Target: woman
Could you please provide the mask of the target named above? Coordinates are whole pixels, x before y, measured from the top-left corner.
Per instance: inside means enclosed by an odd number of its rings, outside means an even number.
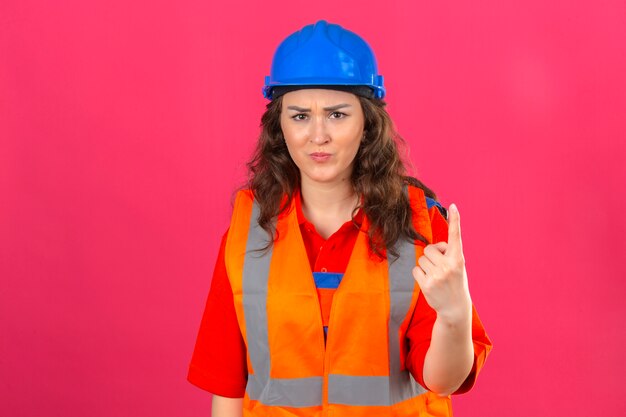
[[[238,192],[229,231],[224,235],[188,378],[191,382],[213,393],[213,416],[444,416],[451,415],[450,394],[469,391],[492,346],[472,305],[463,258],[458,210],[451,204],[449,214],[436,201],[434,193],[417,180],[407,176],[395,142],[400,140],[385,109],[383,78],[378,74],[375,56],[363,39],[339,26],[320,21],[287,37],[277,49],[263,93],[270,101],[262,118],[262,130],[254,157],[249,164],[250,179],[248,189]]]

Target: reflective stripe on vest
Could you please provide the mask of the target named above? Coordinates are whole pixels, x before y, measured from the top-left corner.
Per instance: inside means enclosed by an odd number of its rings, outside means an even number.
[[[269,406],[306,407],[323,405],[323,375],[295,378],[270,378],[271,361],[267,309],[268,285],[273,247],[264,252],[258,250],[267,244],[268,234],[258,225],[259,207],[255,201],[252,205],[244,260],[242,281],[243,309],[245,320],[245,338],[248,344],[248,356],[254,372],[249,374],[246,391],[250,399]],[[361,376],[332,374],[328,374],[328,403],[356,406],[390,406],[427,392],[412,377],[406,369],[401,370],[399,335],[400,327],[409,312],[415,283],[411,272],[416,263],[416,251],[413,243],[403,240],[397,243],[397,249],[400,256],[388,265],[390,312],[388,330],[389,376]]]

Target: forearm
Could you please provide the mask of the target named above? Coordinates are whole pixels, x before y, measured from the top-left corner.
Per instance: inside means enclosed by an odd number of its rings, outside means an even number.
[[[211,417],[242,417],[243,413],[243,398],[231,398],[213,395],[212,402],[212,410]]]
[[[469,312],[458,319],[453,320],[438,316],[433,326],[431,342],[425,357],[423,373],[424,382],[430,390],[442,396],[451,394],[458,389],[468,376],[473,364],[474,351],[472,339],[472,319],[470,306]]]

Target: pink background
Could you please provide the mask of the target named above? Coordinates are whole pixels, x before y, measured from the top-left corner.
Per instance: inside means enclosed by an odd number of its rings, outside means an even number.
[[[322,17],[363,35],[375,49],[388,89],[389,110],[412,150],[411,158],[421,179],[434,188],[445,205],[455,201],[460,208],[471,293],[495,347],[473,392],[454,399],[456,416],[617,416],[626,414],[624,345],[626,137],[626,6],[623,1],[387,2],[367,5],[361,1],[326,2],[84,1],[51,2],[24,0],[0,2],[0,416],[208,416],[211,396],[186,382],[186,373],[209,286],[219,240],[229,220],[231,193],[242,180],[264,107],[261,86],[275,48],[284,36]]]

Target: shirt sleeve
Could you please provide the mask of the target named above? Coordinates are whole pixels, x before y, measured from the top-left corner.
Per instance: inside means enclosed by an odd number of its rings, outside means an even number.
[[[246,347],[237,321],[231,285],[227,275],[224,256],[227,231],[222,238],[209,293],[188,372],[187,378],[189,382],[211,393],[230,398],[240,398],[244,396],[247,379]]]
[[[408,327],[406,336],[409,344],[408,351],[405,363],[407,368],[419,384],[428,389],[423,378],[423,370],[426,354],[430,346],[432,331],[437,316],[435,311],[429,305],[420,291],[413,315]],[[453,394],[459,394],[469,391],[473,386],[491,348],[492,344],[486,333],[474,306],[472,306],[472,335],[474,350],[474,359],[472,368],[467,378]],[[434,206],[429,209],[433,236],[433,243],[447,241],[448,227],[447,222],[438,208]]]

